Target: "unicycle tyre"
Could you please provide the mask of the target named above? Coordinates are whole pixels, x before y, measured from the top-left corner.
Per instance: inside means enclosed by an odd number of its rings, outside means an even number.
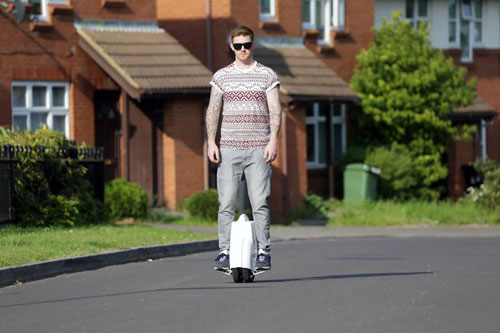
[[[250,283],[254,281],[254,278],[255,276],[251,270],[246,268],[242,268],[242,273],[243,281],[247,283]]]
[[[236,283],[241,283],[243,280],[243,276],[242,269],[240,268],[233,268],[231,269],[232,273],[233,281]]]

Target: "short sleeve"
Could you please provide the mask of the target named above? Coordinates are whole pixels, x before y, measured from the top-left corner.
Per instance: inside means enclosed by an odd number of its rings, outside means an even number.
[[[277,86],[279,87],[280,83],[277,75],[273,70],[269,70],[269,76],[266,88],[266,93],[267,93]]]
[[[218,72],[217,74],[216,72],[212,78],[212,79],[209,83],[218,91],[221,93],[224,93],[223,87],[221,82],[221,78],[219,74],[218,76]]]

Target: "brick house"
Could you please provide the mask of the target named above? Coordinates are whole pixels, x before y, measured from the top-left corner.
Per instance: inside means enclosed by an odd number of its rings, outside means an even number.
[[[346,150],[349,137],[349,110],[357,97],[347,86],[356,65],[356,55],[373,41],[372,28],[393,10],[401,10],[417,25],[419,19],[430,19],[433,44],[447,52],[479,78],[477,104],[455,111],[455,120],[481,124],[474,142],[450,143],[449,164],[449,189],[452,196],[459,195],[466,185],[461,167],[486,151],[488,156],[500,160],[497,120],[491,121],[500,107],[495,91],[499,78],[498,34],[490,33],[498,30],[498,1],[485,0],[481,16],[464,21],[482,24],[483,42],[468,48],[457,41],[447,45],[447,27],[452,23],[463,24],[451,16],[444,24],[439,18],[448,17],[448,2],[443,0],[412,1],[396,0],[183,0],[26,0],[28,10],[25,21],[17,26],[9,15],[0,15],[0,103],[5,107],[0,112],[0,124],[33,129],[42,121],[76,141],[106,147],[106,178],[123,177],[140,184],[147,190],[150,200],[173,208],[191,193],[214,186],[215,168],[207,160],[204,133],[204,109],[208,103],[210,74],[233,61],[228,45],[228,32],[239,23],[255,30],[257,43],[256,60],[275,69],[281,80],[280,98],[283,110],[283,126],[280,134],[279,157],[273,164],[272,215],[284,216],[311,191],[327,196],[333,196],[334,182],[332,160]],[[427,15],[421,16],[416,4],[426,3]],[[469,1],[459,0],[455,8],[463,8]],[[414,14],[406,9],[413,5]],[[469,56],[464,58],[466,48]]]
[[[156,24],[156,1],[126,0],[28,0],[25,20],[17,25],[13,17],[2,10],[0,20],[0,124],[17,128],[34,130],[44,123],[52,129],[64,132],[67,138],[94,146],[104,146],[106,150],[106,180],[121,176],[139,184],[146,190],[150,200],[173,207],[188,195],[203,189],[203,163],[200,157],[203,153],[203,132],[202,121],[204,107],[207,103],[210,89],[208,82],[212,73],[171,36]],[[14,5],[1,1],[10,7]]]
[[[373,40],[372,28],[379,25],[382,17],[389,17],[392,11],[399,10],[416,25],[421,20],[429,20],[433,45],[453,57],[457,65],[466,66],[469,75],[478,77],[478,97],[472,105],[454,110],[452,117],[454,122],[478,124],[478,132],[471,142],[450,142],[448,154],[448,191],[451,198],[458,198],[467,186],[466,165],[478,158],[487,156],[500,161],[500,151],[498,141],[500,130],[496,116],[500,106],[498,99],[499,61],[499,2],[494,0],[459,0],[452,2],[445,0],[263,0],[256,1],[228,0],[183,1],[163,0],[158,2],[158,23],[172,34],[202,62],[214,71],[224,66],[232,60],[227,44],[227,32],[237,24],[247,25],[255,31],[261,47],[267,44],[267,50],[277,50],[280,44],[302,44],[313,53],[345,82],[349,82],[356,65],[356,57],[362,49],[367,49]],[[334,154],[345,150],[349,128],[349,112],[336,119],[338,131],[329,127],[329,134],[321,127],[330,121],[315,112],[325,106],[321,99],[314,100],[303,91],[301,96],[293,96],[291,104],[295,108],[306,107],[306,117],[299,120],[305,122],[307,183],[306,190],[329,196],[333,194],[333,170],[330,161]],[[467,35],[471,43],[458,39],[460,29],[467,25],[471,30],[473,24],[481,27],[481,41],[473,41],[472,29]],[[348,110],[351,100],[332,93],[329,98],[333,108]],[[473,17],[457,20],[460,11],[466,10],[471,3],[482,10],[477,14],[471,8]],[[280,54],[275,53],[262,60],[257,47],[256,60],[263,62]],[[309,75],[313,76],[313,70],[304,69],[302,78]],[[283,101],[291,100],[286,91],[282,91]],[[282,161],[278,161],[275,166],[280,169]],[[288,178],[289,185],[296,180]],[[285,114],[298,114],[300,110]],[[448,31],[452,24],[455,30]]]
[[[238,23],[245,24],[257,31],[259,46],[256,60],[275,68],[282,82],[280,96],[284,111],[278,159],[273,165],[272,213],[275,217],[284,215],[294,206],[300,203],[310,189],[327,195],[333,191],[331,156],[342,153],[346,147],[348,108],[356,96],[342,79],[317,58],[302,42],[301,9],[300,1],[282,3],[275,15],[281,14],[284,18],[281,24],[270,22],[271,15],[259,14],[259,2],[239,1],[179,1],[99,0],[86,1],[70,0],[28,0],[26,19],[17,26],[10,15],[0,17],[1,59],[0,100],[5,107],[0,114],[0,124],[32,130],[44,123],[53,129],[62,131],[72,140],[106,148],[106,179],[122,177],[138,183],[145,188],[151,201],[173,208],[182,200],[194,192],[214,186],[214,170],[206,157],[204,137],[204,109],[208,103],[210,73],[232,61],[227,42],[228,31]]]
[[[391,12],[398,10],[416,26],[425,19],[429,24],[431,40],[434,47],[442,50],[448,56],[452,57],[456,65],[466,67],[468,77],[474,76],[478,79],[477,90],[477,99],[468,107],[455,109],[451,117],[455,123],[477,124],[478,131],[471,142],[450,142],[447,156],[448,162],[448,195],[454,199],[460,197],[470,183],[467,165],[477,159],[486,157],[500,161],[500,119],[496,116],[500,110],[500,2],[496,0],[423,0],[305,0],[302,18],[306,45],[318,55],[322,61],[337,72],[342,79],[349,83],[356,64],[355,57],[363,49],[367,49],[373,40],[372,28],[379,26],[382,18],[390,18]]]
[[[186,0],[181,3],[174,0],[158,0],[158,24],[171,34],[205,65],[214,72],[233,61],[233,57],[228,45],[229,40],[228,35],[230,30],[237,25],[246,25],[255,32],[257,47],[255,53],[256,60],[275,69],[281,81],[280,96],[283,112],[282,127],[280,134],[278,159],[273,163],[273,183],[270,207],[274,216],[286,214],[290,208],[300,204],[307,193],[311,191],[327,196],[333,196],[334,180],[332,162],[335,156],[342,154],[347,147],[349,109],[357,96],[349,88],[345,80],[333,69],[319,59],[305,44],[304,31],[302,21],[302,0],[245,1],[241,0]]]

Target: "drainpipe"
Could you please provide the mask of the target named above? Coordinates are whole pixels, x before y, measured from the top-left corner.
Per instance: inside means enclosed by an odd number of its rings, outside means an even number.
[[[212,72],[212,40],[211,17],[211,0],[206,0],[206,32],[207,50],[206,48],[207,56],[207,68]],[[204,188],[207,189],[210,187],[209,180],[210,175],[208,155],[208,144],[207,140],[205,119],[206,115],[206,111],[207,107],[205,105],[203,115],[203,129],[204,133],[203,152],[203,162],[204,184]]]
[[[481,156],[483,161],[485,161],[487,157],[487,150],[486,131],[486,121],[483,119],[481,119],[481,127],[480,131],[481,135]]]
[[[207,51],[207,66],[210,71],[213,71],[212,66],[212,38],[211,17],[211,0],[206,0],[206,29]]]

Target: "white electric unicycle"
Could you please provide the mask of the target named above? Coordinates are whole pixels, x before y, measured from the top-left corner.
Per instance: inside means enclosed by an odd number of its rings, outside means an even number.
[[[231,229],[231,233],[229,259],[230,268],[214,268],[217,270],[222,272],[227,275],[232,275],[234,283],[248,282],[246,283],[253,282],[255,276],[266,271],[256,269],[256,262],[257,252],[255,235],[254,230],[254,222],[249,220],[249,218],[244,214],[242,214],[237,221],[232,222]]]

